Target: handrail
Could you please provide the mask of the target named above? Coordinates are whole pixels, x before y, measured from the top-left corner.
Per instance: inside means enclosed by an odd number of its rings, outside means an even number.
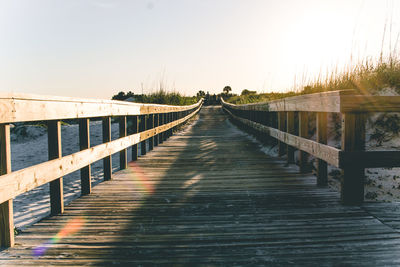
[[[44,184],[50,183],[51,215],[63,213],[64,208],[63,197],[63,184],[62,177],[77,170],[81,169],[81,189],[83,195],[91,192],[90,164],[103,158],[104,180],[112,179],[111,155],[120,151],[120,169],[127,168],[127,148],[132,146],[132,160],[136,160],[138,155],[138,144],[141,144],[142,153],[146,153],[146,140],[149,139],[149,146],[150,150],[167,139],[172,134],[172,130],[196,114],[202,108],[203,98],[196,104],[185,106],[176,106],[152,104],[140,104],[121,101],[88,99],[20,94],[0,93],[0,100],[0,246],[7,247],[13,246],[14,242],[13,206],[13,198]],[[26,121],[47,121],[48,127],[49,161],[16,171],[11,172],[10,131],[10,123]],[[79,119],[79,131],[80,151],[66,156],[61,156],[61,123],[62,119]],[[90,148],[90,130],[89,119],[102,117],[103,131],[103,143]],[[111,117],[117,117],[119,121],[119,138],[111,142]],[[133,120],[130,131],[133,134],[127,135],[128,128],[127,119]]]
[[[304,172],[308,154],[312,155],[317,158],[317,185],[327,185],[327,163],[342,169],[343,173],[343,179],[341,179],[341,199],[344,204],[361,204],[364,199],[364,169],[380,167],[400,167],[400,151],[365,151],[365,128],[366,112],[400,112],[400,96],[355,95],[355,90],[342,90],[291,97],[267,102],[242,105],[231,104],[221,99],[222,107],[234,121],[262,138],[268,136],[278,140],[280,157],[286,153],[288,163],[294,163],[294,149],[300,150],[299,159],[300,171]],[[342,136],[341,149],[327,145],[327,113],[342,113]],[[316,141],[310,140],[308,129],[309,113],[316,113]],[[298,112],[298,125],[295,124],[295,112]],[[298,127],[298,135],[294,129]]]
[[[0,123],[8,123],[43,120],[57,120],[102,117],[107,116],[123,116],[140,115],[173,112],[180,112],[192,109],[199,105],[199,103],[187,106],[179,106],[152,104],[133,103],[125,101],[92,99],[86,99],[66,97],[48,96],[24,94],[0,93]]]

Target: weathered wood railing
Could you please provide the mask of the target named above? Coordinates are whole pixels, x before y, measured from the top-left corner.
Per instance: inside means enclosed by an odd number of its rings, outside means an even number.
[[[373,112],[400,112],[400,96],[355,95],[353,90],[345,90],[322,93],[312,94],[293,97],[262,103],[239,105],[233,105],[222,100],[223,109],[236,121],[257,134],[273,137],[278,140],[280,156],[286,153],[288,163],[294,163],[294,148],[299,149],[299,159],[300,171],[304,171],[307,155],[311,154],[317,158],[317,185],[327,185],[327,163],[342,169],[341,190],[341,199],[344,204],[361,204],[364,200],[364,169],[382,167],[400,167],[400,151],[365,151],[365,130],[366,114]],[[342,113],[341,140],[341,150],[327,145],[327,113]],[[308,121],[310,112],[316,113],[316,141],[310,140],[309,136]],[[295,115],[298,111],[298,125],[296,130]]]
[[[112,166],[111,155],[120,152],[120,169],[127,168],[127,148],[132,146],[132,160],[136,160],[138,156],[138,146],[140,142],[142,155],[146,152],[146,140],[149,139],[149,150],[172,135],[173,128],[186,121],[201,109],[203,99],[196,104],[188,106],[174,106],[150,104],[141,104],[119,101],[80,99],[61,97],[51,97],[21,94],[14,94],[2,93],[0,97],[0,207],[0,246],[5,247],[14,246],[13,198],[44,184],[50,183],[50,192],[51,214],[60,214],[64,211],[63,192],[63,181],[62,177],[77,170],[81,170],[81,194],[90,194],[91,188],[90,163],[103,159],[105,180],[112,180]],[[10,127],[11,122],[46,121],[48,126],[48,149],[49,161],[16,171],[11,172]],[[61,155],[61,123],[62,119],[79,119],[79,135],[80,151],[66,156]],[[90,148],[90,134],[89,119],[102,118],[103,143]],[[111,117],[119,117],[119,139],[111,141]],[[133,120],[132,129],[127,129],[127,119]],[[132,133],[128,135],[127,130]]]

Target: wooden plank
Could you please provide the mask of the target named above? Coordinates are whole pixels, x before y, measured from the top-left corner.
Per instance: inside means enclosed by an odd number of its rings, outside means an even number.
[[[140,132],[143,132],[147,130],[147,120],[146,115],[142,115],[141,117],[140,115]],[[141,143],[141,155],[146,155],[147,150],[146,145],[146,139],[148,138],[145,138]]]
[[[287,132],[290,134],[294,135],[295,133],[295,127],[294,112],[287,112],[287,121],[286,119],[287,125]],[[295,163],[294,154],[294,147],[287,145],[287,163],[290,164]]]
[[[319,143],[323,144],[327,144],[327,113],[317,113],[316,116],[316,141]],[[317,185],[322,186],[326,186],[328,181],[327,182],[328,177],[327,170],[327,163],[321,159],[317,159]]]
[[[139,121],[138,116],[133,116],[132,119],[132,133],[138,133],[139,131]],[[132,147],[132,161],[134,161],[138,159],[138,145],[136,144],[135,143]]]
[[[15,248],[0,252],[0,264],[15,266],[59,266],[110,265],[139,266],[145,265],[230,266],[238,265],[307,266],[372,266],[399,265],[400,233],[381,218],[395,217],[394,203],[386,203],[384,207],[372,202],[368,208],[339,205],[339,194],[328,187],[322,188],[315,186],[315,177],[298,173],[291,168],[283,167],[285,160],[273,158],[259,152],[257,145],[236,132],[232,126],[225,123],[226,116],[215,107],[207,107],[202,110],[199,123],[195,124],[190,131],[173,137],[153,152],[130,164],[129,169],[115,173],[115,180],[95,186],[92,194],[75,200],[67,207],[64,215],[47,218],[17,236]],[[70,222],[78,222],[73,234],[63,235],[59,242],[50,243],[59,232],[64,233]],[[43,256],[34,257],[31,252],[44,244],[46,250]],[[158,163],[168,166],[161,172]],[[371,209],[379,209],[380,214],[372,213]],[[220,159],[227,160],[220,164]]]
[[[48,121],[48,156],[49,160],[58,159],[62,158],[61,139],[61,121],[57,120],[58,121]],[[50,181],[50,201],[51,210],[50,212],[52,216],[58,214],[63,213],[64,209],[63,190],[63,177],[54,177],[58,179]]]
[[[158,127],[159,125],[159,114],[154,114],[154,127]],[[158,134],[154,136],[154,146],[158,146],[159,142],[159,136]]]
[[[81,151],[90,148],[90,120],[88,119],[80,119],[79,122],[79,141],[80,149]],[[80,171],[81,179],[81,193],[82,195],[86,195],[91,193],[91,168],[90,164],[81,169]]]
[[[111,140],[111,117],[103,117],[102,120],[102,131],[103,143],[109,143]],[[111,155],[107,155],[103,160],[103,166],[104,180],[111,180],[112,178],[112,157]]]
[[[304,151],[314,156],[323,160],[336,167],[339,167],[339,156],[340,150],[330,146],[318,143],[314,141],[304,138],[287,133],[280,131],[277,129],[260,124],[238,117],[234,115],[228,110],[226,110],[230,116],[244,124],[256,129],[256,130],[264,132],[272,137],[277,139],[300,150]]]
[[[119,137],[122,138],[127,136],[127,117],[125,116],[121,116],[119,119]],[[127,149],[123,149],[119,152],[120,154],[120,169],[126,169],[127,167]]]
[[[307,139],[308,139],[309,136],[308,131],[308,118],[309,114],[306,112],[299,112],[299,136],[304,138]],[[307,165],[308,155],[306,152],[302,151],[300,151],[299,156],[299,162],[300,172],[304,173],[308,171],[307,169]]]
[[[348,152],[357,151],[364,151],[365,147],[365,114],[359,113],[344,113],[342,116],[342,146],[341,144],[342,151]],[[356,165],[347,165],[342,168],[341,191],[341,200],[343,204],[354,205],[360,205],[364,200],[364,180],[365,176],[363,167]]]
[[[278,112],[278,128],[281,132],[285,132],[286,130],[286,112]],[[286,152],[286,146],[284,142],[283,141],[279,141],[278,146],[278,154],[279,156],[283,156]]]
[[[0,93],[0,123],[8,123],[28,121],[47,120],[54,120],[88,118],[112,116],[126,116],[133,115],[150,114],[175,111],[188,110],[198,107],[202,104],[202,100],[193,105],[185,106],[175,106],[151,104],[140,104],[123,101],[84,99],[79,99],[63,97],[46,96],[23,94]]]
[[[222,100],[222,104],[230,107],[234,109],[249,110],[255,110],[274,111],[278,112],[287,111],[296,111],[319,112],[341,112],[341,101],[345,95],[354,95],[354,90],[341,90],[339,91],[325,92],[321,93],[309,94],[297,96],[266,102],[241,105],[236,105],[228,103]]]
[[[146,139],[169,129],[187,120],[193,116],[202,108],[200,106],[197,110],[185,117],[177,121],[167,124],[165,124],[156,128],[139,133],[130,135],[126,137],[117,139],[110,142],[101,144],[82,151],[77,152],[67,156],[39,164],[1,176],[0,181],[0,203],[4,202],[30,190],[54,180],[57,177],[61,177],[80,169],[96,161],[100,160],[131,146],[139,143]]]
[[[11,197],[10,199],[6,200],[0,201],[0,247],[10,247],[14,246],[14,226],[13,215],[13,201]],[[0,124],[0,175],[7,174],[11,172],[11,160],[10,137],[10,124]]]
[[[148,118],[147,129],[153,129],[154,127],[154,116],[155,115],[152,114],[148,115]],[[148,141],[149,145],[149,151],[153,150],[154,146],[154,137],[150,137]]]
[[[340,112],[344,113],[349,112],[400,112],[400,96],[383,96],[361,95],[357,95],[353,96],[340,96]]]
[[[400,167],[400,151],[340,151],[340,158],[339,167],[343,168],[354,165],[359,166],[365,168],[383,168]]]

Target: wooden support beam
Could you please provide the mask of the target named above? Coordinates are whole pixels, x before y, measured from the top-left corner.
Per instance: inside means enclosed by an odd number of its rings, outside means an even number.
[[[147,128],[146,115],[142,115],[144,116],[140,116],[140,132],[142,132],[146,130]],[[146,140],[144,140],[140,143],[141,147],[141,155],[145,155],[146,153]]]
[[[49,160],[58,159],[62,157],[61,140],[61,121],[57,120],[48,121],[48,156]],[[63,177],[57,177],[57,179],[50,182],[50,198],[51,212],[50,210],[51,215],[61,214],[64,210],[63,191]]]
[[[14,200],[10,199],[0,204],[0,247],[10,247],[14,246],[14,232],[13,209],[13,201]],[[6,174],[11,172],[11,161],[10,138],[10,124],[0,124],[0,175]]]
[[[286,112],[278,112],[278,129],[281,131],[286,131],[285,128]],[[280,141],[278,141],[278,154],[279,156],[283,156],[286,152],[286,145],[284,142]]]
[[[304,138],[308,139],[308,112],[299,112],[299,136]],[[299,160],[300,172],[304,173],[308,171],[307,169],[307,165],[308,155],[306,152],[302,151],[300,151],[299,156]]]
[[[159,114],[154,114],[154,127],[158,127],[159,125]],[[159,134],[158,134],[154,136],[154,146],[158,146],[159,142],[159,136],[160,138]]]
[[[111,117],[103,117],[102,122],[102,127],[103,143],[106,143],[111,141]],[[112,178],[112,157],[111,155],[104,158],[103,161],[104,180],[111,180]]]
[[[161,113],[163,114],[160,114],[161,118],[161,125],[164,125],[166,122],[166,117],[165,113]],[[161,135],[160,143],[163,143],[166,139],[166,133],[164,132],[162,132]]]
[[[365,114],[361,113],[344,113],[342,116],[342,151],[348,152],[355,151],[365,151]],[[364,167],[363,167],[356,164],[344,166],[342,170],[341,189],[341,200],[343,204],[352,205],[358,205],[363,203],[364,199]]]
[[[294,112],[290,111],[292,112],[287,112],[287,121],[286,119],[287,125],[287,132],[290,134],[295,134],[295,129]],[[293,146],[287,145],[287,163],[290,164],[294,163],[295,162],[294,157],[294,150],[295,150]]]
[[[119,117],[119,138],[127,136],[127,118],[126,116],[123,116]],[[120,151],[120,169],[126,169],[127,167],[127,149],[124,149]]]
[[[139,131],[139,121],[138,116],[133,116],[132,119],[132,134],[140,132]],[[138,159],[138,145],[136,144],[135,143],[132,147],[132,161],[134,161]]]
[[[154,114],[149,114],[148,116],[148,120],[147,129],[145,130],[153,129],[154,127]],[[150,137],[148,140],[149,144],[149,151],[153,150],[154,146],[154,137]]]
[[[90,123],[89,119],[79,119],[79,141],[80,149],[81,151],[90,148]],[[90,164],[81,169],[80,171],[81,179],[81,193],[82,195],[86,195],[91,193],[91,168]]]
[[[318,112],[316,115],[316,141],[319,143],[323,144],[327,144],[327,113],[323,112]],[[327,162],[321,159],[317,159],[317,185],[320,186],[326,186],[328,183],[327,176],[328,178],[327,171]]]

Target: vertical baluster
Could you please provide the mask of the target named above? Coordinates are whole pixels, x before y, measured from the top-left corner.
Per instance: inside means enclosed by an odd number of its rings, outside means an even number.
[[[133,116],[132,119],[132,134],[138,133],[139,129],[139,121],[138,116]],[[132,161],[133,161],[137,160],[138,156],[138,144],[134,144],[132,147]]]
[[[318,112],[316,118],[316,133],[317,139],[315,140],[319,143],[323,144],[327,144],[327,113],[325,112]],[[328,163],[323,160],[319,159],[317,161],[317,185],[322,186],[328,185],[327,184],[327,164]]]
[[[153,129],[154,127],[154,114],[149,114],[147,129]],[[154,138],[153,136],[148,139],[149,141],[149,151],[153,150],[154,146]]]
[[[62,157],[61,138],[61,122],[58,120],[48,121],[48,156],[49,160],[60,158]],[[55,180],[50,182],[50,195],[51,215],[55,215],[58,214],[63,213],[64,209],[63,194],[63,178],[59,177]]]
[[[279,130],[284,132],[286,127],[285,126],[286,112],[278,112],[278,128]],[[278,149],[278,154],[279,156],[283,156],[285,154],[286,150],[286,144],[283,142],[282,141],[278,141],[278,145],[279,145]]]
[[[89,119],[83,118],[85,119],[79,119],[79,141],[80,149],[81,151],[89,148],[90,146],[90,123]],[[82,168],[81,168],[80,172],[81,178],[81,193],[82,195],[86,195],[91,193],[91,168],[90,163],[89,165]]]
[[[359,113],[344,113],[342,116],[342,151],[363,151],[365,148],[365,114]],[[364,200],[364,168],[356,164],[343,166],[341,184],[341,199],[344,204],[356,205],[361,204]]]
[[[14,246],[14,233],[13,210],[13,200],[11,199],[0,204],[0,247],[10,247]],[[10,138],[10,124],[0,124],[0,176],[11,172],[11,161]]]
[[[295,129],[294,112],[292,111],[288,112],[287,113],[287,132],[294,135],[295,133]],[[290,164],[295,162],[294,159],[294,152],[295,150],[293,146],[287,145],[287,163]]]
[[[140,132],[146,131],[147,127],[146,115],[142,115],[141,117],[140,115]],[[140,144],[141,144],[141,155],[146,155],[146,140],[142,140]]]
[[[111,117],[103,117],[102,122],[102,127],[103,143],[106,143],[111,141]],[[112,157],[111,155],[104,157],[103,162],[104,180],[111,180],[112,178]]]
[[[154,114],[154,126],[155,128],[159,126],[159,114]],[[154,137],[154,146],[158,146],[160,137],[159,133],[158,135],[157,133]]]
[[[121,116],[119,119],[119,137],[126,137],[127,135],[127,117],[125,116]],[[120,169],[126,169],[127,167],[127,149],[124,149],[120,151]]]
[[[308,113],[306,112],[299,112],[299,136],[301,137],[308,138]],[[300,172],[305,173],[307,170],[306,165],[307,167],[307,163],[308,155],[306,152],[302,151],[300,151],[299,156]]]

